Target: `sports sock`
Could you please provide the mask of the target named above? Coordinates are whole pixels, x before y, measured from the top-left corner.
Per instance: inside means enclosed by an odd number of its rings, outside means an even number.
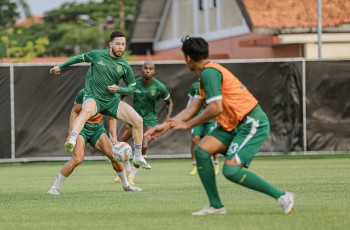
[[[240,166],[229,165],[225,164],[223,168],[223,173],[226,178],[231,181],[238,184],[242,185],[246,187],[266,194],[276,199],[282,195],[286,194],[285,193],[284,191],[280,190],[271,184],[252,172],[241,168]]]
[[[64,176],[59,172],[53,185],[51,186],[56,188],[60,187],[60,186],[64,181],[67,177]]]
[[[211,207],[216,208],[222,208],[223,206],[219,197],[219,196],[216,184],[216,179],[214,171],[214,169],[210,154],[198,146],[196,146],[195,149],[195,153],[198,172],[200,178],[207,194],[210,204]]]
[[[119,172],[117,172],[117,173],[121,180],[123,187],[128,186],[129,184],[127,180],[126,174],[124,169],[123,171]]]
[[[70,135],[68,140],[70,141],[74,141],[72,142],[76,143],[76,140],[79,134],[75,132],[72,132],[71,135]]]
[[[218,164],[220,162],[218,160],[214,160],[213,162],[214,164]]]
[[[134,155],[137,156],[137,157],[142,155],[142,144],[134,144]]]
[[[131,165],[128,159],[127,161],[123,162],[125,170],[125,171],[129,171],[130,173],[131,169]]]
[[[130,177],[134,178],[137,173],[139,169],[140,168],[137,168],[134,166],[133,165],[130,173],[128,177]]]
[[[192,166],[196,166],[196,161],[192,161]]]

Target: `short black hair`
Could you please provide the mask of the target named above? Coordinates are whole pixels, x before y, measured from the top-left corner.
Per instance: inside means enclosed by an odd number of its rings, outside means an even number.
[[[205,59],[207,59],[209,55],[209,46],[207,42],[204,38],[200,37],[194,37],[187,35],[181,39],[182,43],[183,43],[182,48],[182,52],[183,52],[185,56],[189,56],[195,61],[199,61]]]
[[[115,39],[113,38],[120,37],[126,37],[124,33],[121,31],[117,31],[119,30],[112,32],[110,36],[110,42],[111,42]]]

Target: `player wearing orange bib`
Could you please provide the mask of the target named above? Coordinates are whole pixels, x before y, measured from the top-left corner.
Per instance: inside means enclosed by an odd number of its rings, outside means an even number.
[[[226,209],[223,205],[219,196],[215,177],[213,165],[211,161],[211,156],[219,153],[225,153],[226,159],[222,171],[224,176],[229,180],[235,183],[243,186],[266,194],[278,200],[283,209],[284,213],[290,213],[294,205],[294,197],[293,193],[282,191],[247,169],[261,146],[268,136],[270,129],[268,118],[254,97],[242,83],[229,71],[219,64],[208,61],[209,52],[208,44],[203,38],[186,36],[182,41],[183,42],[182,49],[185,59],[187,65],[191,71],[195,71],[199,76],[199,95],[195,97],[190,106],[183,110],[172,119],[167,122],[152,129],[146,134],[151,138],[155,138],[161,135],[170,129],[187,130],[199,124],[201,124],[213,118],[217,121],[218,127],[205,136],[195,148],[195,155],[197,162],[198,173],[207,194],[210,203],[201,210],[191,214],[196,215],[226,214]],[[204,102],[206,106],[205,110],[197,116],[195,116],[202,106]]]
[[[59,188],[66,178],[69,177],[74,170],[84,159],[84,151],[86,143],[88,143],[94,148],[98,151],[104,153],[111,161],[114,169],[122,181],[122,186],[125,191],[141,191],[141,189],[137,187],[130,185],[127,179],[125,170],[123,164],[113,159],[112,155],[112,140],[114,143],[117,142],[116,127],[116,119],[110,117],[110,131],[112,139],[111,141],[108,137],[107,132],[103,125],[101,121],[103,117],[102,113],[88,119],[83,128],[79,134],[71,159],[67,162],[66,162],[57,176],[54,183],[48,191],[48,194],[53,195],[59,195]],[[83,100],[85,93],[84,89],[81,89],[77,95],[70,115],[69,126],[69,133],[71,132],[74,121],[81,111],[82,109]]]

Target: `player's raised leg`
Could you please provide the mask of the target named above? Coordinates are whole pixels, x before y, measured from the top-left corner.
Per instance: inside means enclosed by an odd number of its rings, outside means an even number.
[[[74,146],[76,145],[76,141],[78,136],[80,132],[83,128],[86,121],[97,113],[97,106],[95,101],[91,98],[90,98],[85,101],[84,102],[82,106],[82,110],[78,117],[75,119],[72,128],[72,132],[68,138],[65,144],[65,151],[68,152],[73,152]]]
[[[131,106],[126,103],[122,101],[121,101],[118,107],[117,116],[117,118],[131,125],[132,127],[132,134],[134,141],[134,153],[133,162],[138,165],[139,165],[143,168],[147,169],[151,169],[151,167],[142,156],[142,152],[143,130],[143,121],[141,117]]]

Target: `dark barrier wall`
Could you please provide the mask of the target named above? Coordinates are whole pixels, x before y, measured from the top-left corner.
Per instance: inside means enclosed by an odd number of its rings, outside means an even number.
[[[10,67],[0,67],[0,159],[3,158],[11,158],[11,117],[10,94]]]
[[[67,137],[69,115],[74,101],[75,95],[84,85],[88,65],[79,65],[65,69],[60,75],[55,77],[49,76],[49,70],[51,66],[14,66],[15,130],[15,140],[16,158],[61,156],[71,156],[64,152],[64,143]],[[284,62],[253,63],[222,63],[241,80],[256,97],[269,118],[271,126],[271,133],[260,151],[278,152],[303,151],[302,102],[302,62]],[[349,136],[350,110],[350,65],[349,61],[326,61],[314,62],[306,63],[307,117],[307,150],[311,151],[350,150]],[[156,64],[156,77],[165,84],[170,92],[174,102],[173,116],[186,106],[188,99],[188,92],[196,77],[184,64]],[[0,159],[11,158],[11,131],[10,82],[9,67],[0,67],[0,104],[1,108],[0,131]],[[191,131],[171,131],[150,144],[149,154],[190,154]],[[86,147],[86,156],[101,155],[90,147]],[[160,105],[160,123],[164,118],[165,112],[164,103]],[[141,65],[132,65],[136,76],[140,75]],[[131,103],[132,95],[126,97],[126,102]]]
[[[319,151],[317,150],[336,151],[340,151],[345,150],[349,151],[350,147],[350,61],[319,61],[315,62],[306,62],[306,72],[307,112],[307,134],[308,150]]]

